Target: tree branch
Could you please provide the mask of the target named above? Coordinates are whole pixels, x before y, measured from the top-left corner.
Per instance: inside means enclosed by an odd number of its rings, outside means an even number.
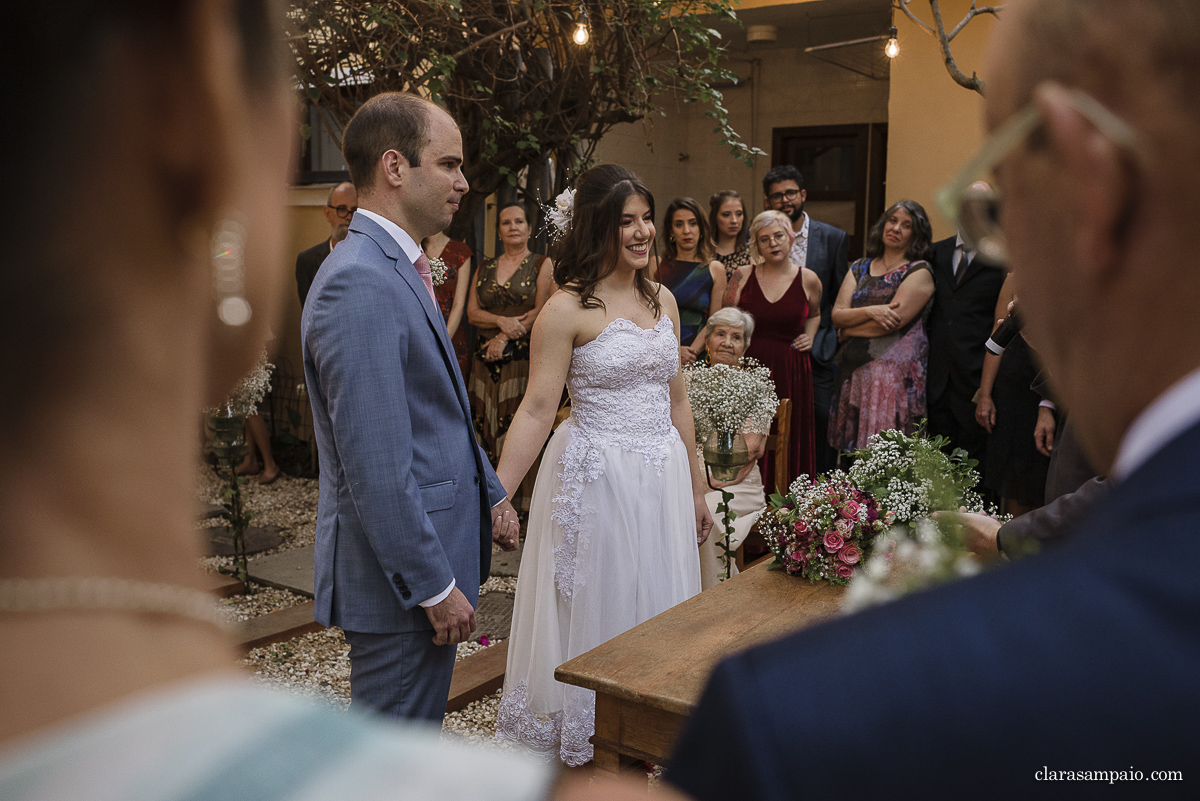
[[[456,61],[487,43],[499,37],[525,27],[530,24],[530,20],[524,20],[495,32],[479,39],[451,56]]]
[[[980,8],[976,8],[976,0],[972,0],[971,7],[964,17],[947,36],[947,42],[952,41],[958,34],[975,16],[985,14],[990,14],[994,16],[998,16],[998,12],[1004,8],[1004,6],[987,6]]]
[[[938,0],[929,0],[936,26],[939,43],[946,67],[951,76],[960,86],[984,94],[984,82],[974,74],[969,79],[958,67],[950,49],[950,41],[946,34]]]
[[[912,0],[893,0],[894,6],[898,8],[916,25],[930,35],[936,35],[933,29],[918,18],[909,8],[909,4]]]

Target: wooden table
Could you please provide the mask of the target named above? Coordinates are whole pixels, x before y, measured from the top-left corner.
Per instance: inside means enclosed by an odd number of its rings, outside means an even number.
[[[597,769],[617,772],[622,756],[661,764],[667,759],[684,722],[701,695],[712,669],[722,657],[837,615],[844,588],[785,575],[782,571],[768,571],[769,559],[561,665],[554,674],[559,681],[597,691],[593,762]]]

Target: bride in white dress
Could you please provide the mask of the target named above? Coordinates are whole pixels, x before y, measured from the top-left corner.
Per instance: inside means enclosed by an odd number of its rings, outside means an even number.
[[[537,476],[517,588],[503,697],[499,707],[497,738],[519,742],[544,756],[577,766],[591,759],[595,693],[554,681],[556,667],[700,592],[698,546],[713,525],[704,498],[707,487],[695,454],[692,418],[679,368],[679,314],[673,296],[645,276],[654,235],[652,195],[632,172],[614,165],[599,165],[580,176],[574,198],[574,210],[556,254],[555,281],[562,289],[547,302],[532,332],[530,378],[525,397],[512,422],[497,473],[507,489],[518,487],[550,431],[565,382],[572,398],[572,413],[550,439]]]

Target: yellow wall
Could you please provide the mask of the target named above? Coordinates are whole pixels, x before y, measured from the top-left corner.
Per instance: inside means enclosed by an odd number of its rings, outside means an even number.
[[[597,162],[616,162],[634,171],[651,188],[660,211],[676,196],[691,196],[706,210],[710,194],[728,188],[740,193],[751,216],[763,209],[762,178],[770,167],[773,128],[887,122],[888,107],[888,81],[871,79],[815,58],[799,47],[771,49],[739,55],[726,65],[743,77],[754,77],[748,84],[722,90],[732,126],[746,142],[768,152],[750,168],[731,156],[727,147],[718,144],[712,120],[704,115],[705,108],[680,103],[670,96],[661,96],[656,100],[665,117],[654,113],[641,122],[616,126],[595,150]]]
[[[282,317],[276,335],[272,356],[278,369],[286,369],[296,376],[296,381],[303,382],[303,367],[300,334],[300,308],[297,288],[294,276],[295,255],[329,237],[331,231],[322,211],[331,185],[308,187],[293,187],[289,193],[289,280],[285,282]]]
[[[947,74],[936,39],[922,31],[901,12],[894,13],[901,51],[891,66],[886,204],[905,198],[919,201],[929,213],[936,240],[956,233],[953,226],[937,210],[934,200],[936,192],[983,142],[983,100],[977,93],[961,87]],[[996,20],[990,16],[976,16],[952,42],[952,53],[960,68],[966,75],[981,71],[986,42]],[[970,0],[941,0],[942,15],[948,29],[957,24],[970,6]],[[928,3],[913,3],[914,10],[923,21],[930,22]]]

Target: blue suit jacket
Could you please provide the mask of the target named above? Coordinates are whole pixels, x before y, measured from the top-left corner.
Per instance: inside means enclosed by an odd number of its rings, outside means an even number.
[[[810,215],[806,267],[817,274],[822,286],[821,309],[821,323],[815,338],[811,354],[812,358],[821,365],[832,365],[837,348],[837,334],[831,319],[832,308],[848,269],[848,240],[846,232],[833,226],[813,220]]]
[[[1199,425],[1179,437],[1097,503],[1062,547],[986,574],[817,627],[733,658],[718,666],[669,766],[669,778],[698,799],[871,798],[1184,797],[1195,797],[1194,775],[1200,752],[1200,469]],[[1144,781],[1108,783],[1037,780],[1041,770],[1142,770]],[[1184,782],[1150,782],[1155,770],[1183,770]],[[742,766],[736,777],[727,767]]]
[[[323,624],[369,633],[405,632],[432,628],[419,603],[442,592],[452,580],[472,604],[476,604],[479,586],[488,576],[491,550],[490,507],[506,494],[475,440],[465,388],[440,310],[434,304],[418,273],[393,237],[364,215],[355,215],[346,238],[324,262],[313,283],[301,319],[304,366],[320,460],[320,484],[315,553],[315,619]]]

